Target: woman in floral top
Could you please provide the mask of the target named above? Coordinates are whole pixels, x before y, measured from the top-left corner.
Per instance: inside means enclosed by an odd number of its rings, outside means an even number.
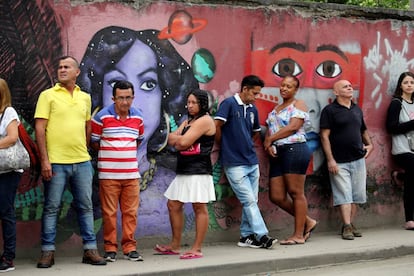
[[[311,152],[306,143],[306,139],[304,127],[305,122],[309,120],[309,116],[305,102],[294,98],[299,88],[299,80],[293,76],[286,76],[282,81],[280,88],[280,95],[284,102],[278,105],[270,112],[266,121],[268,129],[264,144],[264,148],[270,156],[270,172],[269,170],[270,181],[269,185],[270,189],[269,195],[271,201],[290,214],[295,217],[295,226],[294,233],[286,239],[281,241],[280,244],[285,245],[289,245],[304,244],[317,225],[317,221],[307,216],[307,200],[304,193],[304,187],[306,175],[306,171],[310,160]]]

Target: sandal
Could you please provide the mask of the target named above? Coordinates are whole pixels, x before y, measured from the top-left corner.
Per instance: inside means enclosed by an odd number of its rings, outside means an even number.
[[[303,235],[303,236],[305,240],[305,242],[309,239],[312,233],[316,228],[318,224],[318,221],[315,220],[315,224],[309,229],[305,229]]]
[[[305,244],[305,241],[302,242],[300,241],[295,240],[291,238],[288,239],[280,241],[280,245],[298,245]]]
[[[160,255],[179,255],[179,253],[178,251],[174,251],[171,247],[172,246],[163,245],[159,245],[157,244],[154,248],[154,250],[158,252],[157,254]]]
[[[202,258],[203,256],[204,255],[200,252],[195,252],[189,251],[187,252],[186,252],[181,255],[180,254],[180,259],[188,260],[189,259],[193,259]]]

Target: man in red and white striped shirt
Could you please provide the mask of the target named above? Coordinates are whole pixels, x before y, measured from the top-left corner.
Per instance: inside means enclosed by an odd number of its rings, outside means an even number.
[[[98,151],[98,174],[100,186],[100,196],[103,219],[103,229],[105,256],[106,261],[115,261],[118,249],[117,240],[117,212],[119,203],[122,214],[122,250],[125,258],[134,261],[142,261],[143,259],[136,249],[135,230],[137,226],[137,217],[139,201],[139,182],[140,176],[137,157],[137,149],[144,136],[144,128],[143,117],[140,111],[131,106],[134,99],[134,87],[129,81],[115,81],[113,89],[113,104],[104,108],[93,117],[92,124],[91,146]]]

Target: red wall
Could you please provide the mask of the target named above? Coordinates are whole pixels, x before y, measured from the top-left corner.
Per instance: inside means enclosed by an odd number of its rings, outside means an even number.
[[[174,49],[188,64],[202,88],[209,90],[218,101],[237,93],[243,75],[253,73],[264,79],[266,84],[257,103],[262,121],[278,100],[278,86],[283,74],[296,74],[302,83],[298,96],[306,100],[313,119],[313,130],[317,136],[319,129],[318,122],[320,110],[333,99],[331,89],[334,82],[344,78],[351,81],[356,91],[355,98],[362,108],[375,148],[374,154],[367,159],[368,171],[368,202],[363,208],[359,223],[366,227],[383,223],[403,222],[401,187],[392,185],[389,175],[394,166],[390,158],[390,140],[384,129],[385,114],[399,74],[413,69],[414,57],[411,34],[413,30],[410,21],[383,19],[369,20],[369,10],[366,18],[342,17],[335,11],[327,8],[317,14],[308,7],[252,7],[217,5],[186,5],[172,2],[154,3],[139,9],[112,2],[75,4],[64,1],[21,1],[1,2],[1,11],[9,7],[13,12],[0,14],[0,18],[6,22],[0,26],[0,33],[8,41],[0,45],[5,62],[0,65],[0,75],[7,79],[13,91],[13,103],[26,121],[28,129],[33,125],[33,111],[39,93],[53,84],[56,57],[66,53],[84,61],[88,47],[95,47],[91,42],[92,37],[104,27],[118,26],[137,31],[152,29],[161,31],[160,41],[168,40]],[[137,238],[169,235],[169,221],[163,193],[174,176],[171,167],[175,161],[163,148],[159,156],[155,153],[152,178],[142,187]],[[306,185],[310,214],[321,221],[322,230],[338,226],[339,217],[331,206],[330,187],[323,164],[324,159],[317,140],[311,145],[314,151]],[[18,247],[38,247],[43,194],[41,182],[31,183],[26,176],[22,181],[16,204],[19,222],[18,235]],[[218,200],[209,205],[210,221],[209,240],[217,239],[216,231],[238,231],[241,208],[225,179],[220,178],[220,168],[216,166],[214,178]],[[270,203],[267,197],[267,159],[260,145],[256,145],[261,167],[260,197],[259,201],[264,217],[272,232],[284,231],[292,226],[292,219],[281,210]],[[70,241],[79,231],[70,205],[72,198],[70,192],[66,192],[60,217],[59,242]],[[190,205],[186,210],[186,231],[193,231],[193,218]],[[100,234],[101,224],[99,202],[95,199],[96,231]],[[18,10],[30,4],[31,15],[21,15]],[[147,124],[157,124],[164,118],[147,118]],[[147,166],[143,164],[141,168],[143,174]],[[216,163],[216,151],[212,159]],[[103,91],[88,91],[99,94]],[[13,18],[18,22],[12,26]],[[152,151],[147,147],[147,155]],[[110,36],[110,30],[104,34]]]

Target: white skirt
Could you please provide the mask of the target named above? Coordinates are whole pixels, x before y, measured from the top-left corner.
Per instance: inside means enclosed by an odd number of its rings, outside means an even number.
[[[194,203],[207,203],[210,201],[214,201],[216,200],[213,180],[212,175],[203,174],[201,175],[177,175],[171,183],[168,188],[164,194],[164,196],[171,200],[176,200],[185,203],[189,202]]]

